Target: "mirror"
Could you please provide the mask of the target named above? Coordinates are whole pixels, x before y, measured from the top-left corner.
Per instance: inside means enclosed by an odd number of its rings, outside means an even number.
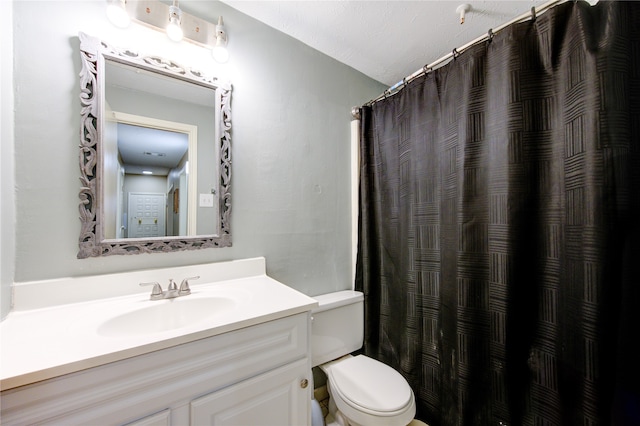
[[[81,74],[81,127],[80,160],[81,174],[80,209],[81,229],[78,258],[119,254],[163,252],[214,247],[231,246],[230,219],[230,135],[231,125],[230,108],[231,86],[158,56],[142,56],[127,50],[121,50],[80,32]]]

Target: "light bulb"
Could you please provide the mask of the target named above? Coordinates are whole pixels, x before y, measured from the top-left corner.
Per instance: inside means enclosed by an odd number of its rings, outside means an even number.
[[[130,18],[125,8],[124,1],[120,0],[111,0],[108,4],[106,13],[109,20],[112,24],[120,28],[126,28],[130,23]]]
[[[183,32],[179,24],[172,22],[170,22],[166,29],[167,35],[169,39],[175,42],[179,42],[182,40],[183,36]]]
[[[215,61],[219,63],[224,63],[228,61],[229,55],[228,51],[226,47],[227,43],[227,38],[222,16],[220,16],[218,22],[216,26],[216,43],[212,50],[212,55]]]
[[[168,38],[175,42],[181,41],[183,37],[183,32],[180,24],[181,10],[176,6],[169,6],[169,23],[166,28]]]
[[[219,63],[225,63],[228,61],[229,55],[227,48],[225,46],[216,44],[212,51],[212,55],[215,61]]]

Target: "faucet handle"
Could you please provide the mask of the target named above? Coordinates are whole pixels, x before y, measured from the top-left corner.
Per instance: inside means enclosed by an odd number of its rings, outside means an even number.
[[[153,285],[153,287],[150,298],[151,300],[155,300],[159,299],[163,297],[163,291],[159,283],[157,282],[142,282],[144,283],[139,283],[140,286],[148,286]]]
[[[193,280],[198,279],[201,277],[199,276],[195,276],[193,277],[185,278],[182,282],[180,286],[179,293],[181,295],[187,295],[191,293],[188,280]]]

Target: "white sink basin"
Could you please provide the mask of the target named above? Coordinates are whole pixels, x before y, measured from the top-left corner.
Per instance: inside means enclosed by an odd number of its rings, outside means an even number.
[[[97,330],[97,334],[108,337],[117,337],[143,335],[164,332],[194,325],[206,321],[230,311],[237,306],[236,300],[228,297],[218,296],[196,297],[184,296],[179,298],[145,302],[145,306],[113,317],[102,323]]]

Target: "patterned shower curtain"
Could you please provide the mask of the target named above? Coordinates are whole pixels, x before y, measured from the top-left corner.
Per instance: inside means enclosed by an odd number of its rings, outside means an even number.
[[[635,347],[640,339],[640,205],[640,2],[606,2],[591,6],[584,2],[564,2],[529,22],[514,24],[456,56],[449,64],[412,81],[398,93],[362,109],[360,224],[360,239],[356,288],[365,292],[365,353],[394,367],[406,377],[415,393],[419,418],[432,425],[640,425],[640,353]]]

